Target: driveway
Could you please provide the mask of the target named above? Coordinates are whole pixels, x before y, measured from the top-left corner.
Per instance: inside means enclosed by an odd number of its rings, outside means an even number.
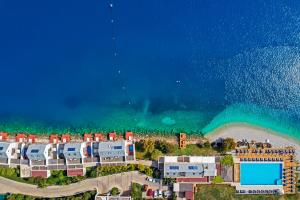
[[[131,182],[135,182],[141,184],[148,184],[150,188],[155,189],[159,189],[160,187],[159,183],[154,183],[146,181],[145,179],[147,176],[136,171],[131,172],[126,172],[118,174],[106,176],[83,180],[83,181],[64,186],[50,186],[46,188],[39,188],[34,185],[23,183],[18,182],[1,177],[0,178],[0,193],[9,193],[29,195],[39,197],[54,197],[71,196],[75,194],[97,189],[99,194],[109,192],[110,189],[115,186],[119,188],[123,191],[129,191],[131,184]]]

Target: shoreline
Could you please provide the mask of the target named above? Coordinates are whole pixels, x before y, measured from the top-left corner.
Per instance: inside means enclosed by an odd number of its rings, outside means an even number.
[[[205,133],[205,137],[209,139],[211,141],[213,141],[219,138],[225,138],[229,137],[234,139],[237,140],[247,139],[249,141],[254,140],[260,142],[264,142],[268,139],[272,145],[276,147],[291,146],[295,147],[296,149],[297,156],[296,156],[299,161],[300,159],[300,141],[290,137],[284,135],[265,128],[248,124],[246,123],[229,123],[231,124],[224,125],[218,128],[213,131],[206,134]]]

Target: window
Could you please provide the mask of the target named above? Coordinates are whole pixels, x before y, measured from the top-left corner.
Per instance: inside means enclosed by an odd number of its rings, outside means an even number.
[[[75,150],[75,148],[68,148],[69,153],[70,152],[74,152]]]
[[[0,151],[4,150],[3,149],[3,147],[0,147]]]
[[[40,151],[37,149],[33,149],[32,148],[31,153],[38,153]]]
[[[169,166],[169,169],[172,170],[179,170],[179,166]]]
[[[198,170],[198,166],[188,166],[188,169],[191,170]]]
[[[114,146],[115,151],[116,150],[118,150],[122,149],[122,146]]]

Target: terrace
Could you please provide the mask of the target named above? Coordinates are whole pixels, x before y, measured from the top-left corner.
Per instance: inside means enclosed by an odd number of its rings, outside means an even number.
[[[243,173],[241,169],[242,165],[249,164],[258,163],[262,166],[270,166],[281,165],[283,169],[280,169],[281,183],[281,188],[283,188],[283,192],[287,194],[296,192],[295,187],[296,182],[295,169],[296,165],[295,158],[295,150],[293,147],[277,148],[271,147],[271,145],[260,144],[258,145],[253,142],[246,145],[240,145],[235,151],[235,155],[237,159],[235,159],[234,172],[234,181],[236,182],[243,181],[239,174]],[[269,177],[268,176],[270,170],[265,170],[265,173],[261,174],[261,177],[265,179]],[[261,188],[257,189],[249,190],[252,194],[260,192]],[[260,172],[263,168],[258,168],[257,171]],[[259,176],[255,179],[259,180]],[[247,190],[243,190],[241,191],[247,192]],[[273,189],[269,189],[271,190],[267,192],[273,191]],[[276,187],[275,190],[279,190]]]

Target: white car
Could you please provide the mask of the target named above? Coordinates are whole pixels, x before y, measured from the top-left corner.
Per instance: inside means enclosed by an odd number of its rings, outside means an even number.
[[[163,194],[164,198],[172,197],[171,196],[171,192],[169,191],[164,191]]]
[[[154,191],[153,196],[153,198],[157,198],[158,196],[158,192],[156,191]]]
[[[153,182],[153,179],[151,178],[146,177],[148,178],[146,179],[150,182]]]

